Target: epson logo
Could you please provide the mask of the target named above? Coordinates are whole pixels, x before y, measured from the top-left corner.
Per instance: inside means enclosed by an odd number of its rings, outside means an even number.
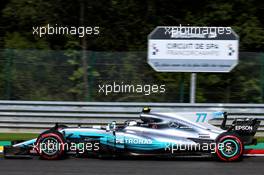
[[[235,130],[253,130],[253,127],[251,126],[235,126]]]

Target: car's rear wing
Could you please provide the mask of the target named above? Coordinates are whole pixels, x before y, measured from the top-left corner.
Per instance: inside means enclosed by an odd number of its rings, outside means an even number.
[[[231,125],[232,126],[227,127],[226,124],[228,116],[228,112],[224,112],[223,120],[221,125],[221,129],[226,130],[229,132],[234,132],[240,136],[243,140],[245,144],[251,144],[255,141],[253,141],[253,137],[254,137],[260,124],[260,120],[259,120],[256,118],[235,118]]]

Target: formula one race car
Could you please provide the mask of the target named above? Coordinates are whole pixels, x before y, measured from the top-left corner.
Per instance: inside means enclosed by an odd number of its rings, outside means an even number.
[[[4,148],[4,154],[6,158],[15,158],[32,157],[37,154],[40,158],[52,160],[65,158],[67,155],[71,155],[85,157],[132,156],[155,156],[159,157],[204,156],[211,156],[223,161],[234,161],[241,160],[243,156],[244,146],[255,142],[254,136],[260,123],[258,119],[235,119],[230,127],[226,127],[227,113],[223,112],[200,112],[156,113],[151,112],[149,108],[144,108],[140,116],[140,121],[130,120],[121,125],[117,125],[115,121],[104,127],[69,127],[57,124],[52,128],[40,134],[38,138],[12,145]],[[213,119],[223,119],[222,124],[219,128],[207,122]]]

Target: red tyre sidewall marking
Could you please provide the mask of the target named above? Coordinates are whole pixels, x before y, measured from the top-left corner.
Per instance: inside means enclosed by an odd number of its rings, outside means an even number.
[[[235,160],[239,158],[243,152],[243,147],[241,142],[239,138],[235,136],[229,135],[223,137],[221,138],[220,139],[218,144],[217,142],[216,154],[217,152],[218,157],[221,157],[219,158],[225,161],[230,161]],[[233,157],[228,159],[229,158],[224,158],[219,151],[219,142],[220,144],[222,140],[226,139],[227,138],[232,138],[238,143],[240,147],[240,151],[239,154]]]
[[[61,138],[61,137],[56,134],[52,133],[47,133],[49,134],[44,134],[37,140],[36,149],[37,153],[46,159],[54,159],[58,158],[58,156],[62,154],[64,150],[64,145],[63,147],[64,142]],[[44,154],[41,153],[40,146],[40,140],[44,139],[45,138],[47,137],[54,137],[58,140],[61,145],[60,146],[60,151],[59,153],[54,155],[55,156],[48,156]]]

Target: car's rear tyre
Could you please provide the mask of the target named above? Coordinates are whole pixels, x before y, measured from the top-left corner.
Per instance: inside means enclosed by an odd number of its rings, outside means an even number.
[[[222,133],[216,140],[216,154],[217,158],[221,161],[229,162],[233,161],[237,161],[242,160],[243,156],[244,147],[243,143],[238,135],[231,133]]]
[[[53,130],[54,131],[50,130],[41,134],[37,139],[35,144],[36,146],[36,150],[40,157],[40,158],[48,160],[56,160],[64,158],[66,151],[66,142],[63,136],[60,132]]]

